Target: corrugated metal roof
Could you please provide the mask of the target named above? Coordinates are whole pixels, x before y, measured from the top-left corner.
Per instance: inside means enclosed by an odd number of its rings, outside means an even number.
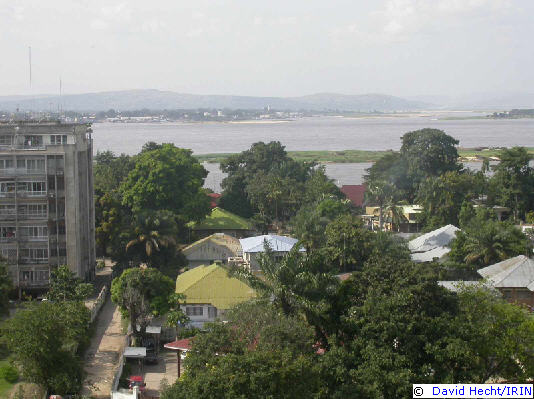
[[[526,288],[534,292],[534,260],[530,259],[523,255],[518,256],[514,257],[478,270],[478,273],[489,281],[494,287],[503,288]]]
[[[228,309],[235,305],[248,300],[256,296],[255,291],[237,278],[229,277],[226,269],[218,265],[214,264],[209,266],[200,266],[186,272],[178,276],[176,284],[176,292],[184,294],[186,297],[185,302],[189,304],[210,304],[220,309]]]
[[[456,232],[460,230],[460,229],[450,224],[430,232],[422,235],[408,242],[408,246],[411,252],[426,252],[438,247],[444,247],[448,245],[456,236]]]
[[[437,247],[433,249],[425,252],[417,252],[411,254],[411,259],[415,262],[432,262],[435,258],[440,259],[444,256],[450,252],[450,248],[446,247]]]
[[[450,291],[455,292],[461,291],[463,288],[474,287],[478,287],[488,289],[495,291],[493,287],[482,281],[438,281],[438,285],[443,287]]]
[[[241,247],[238,239],[229,235],[222,233],[216,233],[209,236],[194,242],[183,249],[182,248],[182,253],[186,256],[204,244],[210,241],[218,245],[224,246],[226,247],[237,255]]]
[[[265,250],[265,242],[274,252],[289,252],[298,241],[297,239],[290,237],[275,235],[263,235],[259,236],[241,239],[239,240],[242,248],[243,252],[251,253],[264,252]],[[300,251],[304,251],[303,247]]]

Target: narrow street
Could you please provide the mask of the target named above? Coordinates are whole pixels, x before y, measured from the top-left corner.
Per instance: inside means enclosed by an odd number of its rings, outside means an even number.
[[[112,303],[109,294],[96,320],[95,331],[85,357],[85,367],[86,377],[82,389],[81,394],[98,398],[109,398],[111,387],[115,373],[118,367],[118,363],[120,355],[123,350],[125,336],[121,330],[121,316],[118,307]]]

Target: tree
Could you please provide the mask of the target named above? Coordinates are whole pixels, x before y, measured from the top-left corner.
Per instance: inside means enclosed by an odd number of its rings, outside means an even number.
[[[364,177],[367,187],[378,187],[383,185],[386,183],[395,187],[399,199],[403,199],[411,202],[412,198],[408,197],[412,194],[412,188],[413,184],[408,175],[408,166],[407,161],[403,158],[399,152],[391,152],[386,154],[375,162],[371,167],[367,169],[367,173]]]
[[[187,221],[193,220],[198,221],[205,217],[209,212],[209,199],[202,188],[207,172],[199,162],[192,155],[191,151],[178,148],[171,144],[162,144],[160,148],[140,153],[136,158],[135,168],[130,172],[120,188],[123,198],[123,204],[128,206],[136,213],[147,210],[170,210]]]
[[[482,210],[477,212],[477,216],[471,219],[469,224],[462,227],[464,229],[456,233],[456,238],[450,243],[451,249],[449,256],[450,260],[454,262],[463,263],[472,267],[483,267],[521,254],[525,254],[529,253],[531,245],[525,235],[517,228],[511,224],[506,222],[500,222],[493,219],[488,219],[487,213]]]
[[[490,194],[488,199],[490,203],[511,208],[515,220],[524,219],[526,213],[531,210],[534,210],[534,168],[529,166],[530,156],[524,147],[514,147],[510,149],[503,149],[500,154],[501,161],[494,168],[495,173],[490,182]]]
[[[53,301],[78,301],[80,302],[88,298],[91,294],[93,290],[93,285],[89,283],[83,283],[68,267],[64,265],[51,272],[50,286],[47,294],[46,295],[47,299]]]
[[[430,231],[449,224],[455,225],[459,225],[459,215],[463,203],[479,197],[482,193],[485,180],[483,174],[453,171],[448,172],[436,177],[430,177],[422,181],[418,191],[416,199],[417,203],[423,207],[423,211],[421,215],[421,221],[424,225],[426,230]]]
[[[304,189],[302,184],[307,180],[314,165],[297,162],[290,158],[280,142],[273,142],[267,143],[259,142],[253,144],[250,149],[231,156],[221,163],[221,170],[229,175],[222,182],[223,193],[220,202],[220,206],[243,217],[250,217],[255,213],[262,213],[274,219],[280,214],[289,217],[296,212],[294,208],[300,198],[295,198],[295,192],[302,194]]]
[[[152,317],[165,314],[170,310],[170,296],[174,293],[175,285],[173,281],[156,269],[150,268],[132,268],[123,271],[122,275],[116,278],[112,281],[111,292],[112,301],[118,305],[123,315],[129,319],[132,332],[139,337],[144,336],[147,327]],[[138,324],[141,330],[136,329]]]
[[[498,293],[479,287],[463,287],[458,295],[460,312],[453,324],[457,326],[458,337],[449,340],[449,350],[456,355],[456,361],[463,366],[457,369],[458,374],[452,377],[457,381],[469,381],[475,383],[486,383],[491,380],[495,381],[501,379],[516,383],[530,381],[534,373],[534,359],[531,352],[534,342],[534,321],[527,310],[518,306],[507,303]]]
[[[382,231],[383,229],[384,217],[384,207],[389,204],[395,204],[396,202],[397,195],[395,187],[392,184],[385,181],[376,181],[371,185],[367,186],[367,190],[365,194],[368,202],[377,205],[379,208],[379,230]]]
[[[0,316],[9,314],[9,292],[13,289],[11,277],[9,276],[7,264],[0,261]]]
[[[161,211],[146,211],[135,215],[135,224],[134,233],[135,237],[126,244],[125,249],[127,253],[134,254],[142,261],[146,262],[149,267],[153,267],[156,255],[164,249],[171,251],[176,251],[176,240],[175,238],[178,234],[178,228],[175,215],[169,211],[159,210]]]
[[[356,270],[362,267],[373,251],[373,244],[375,237],[375,233],[363,228],[361,220],[354,216],[349,217],[341,216],[336,219],[326,227],[325,238],[325,251],[328,261],[334,265],[339,272],[344,272]]]
[[[341,215],[349,216],[351,212],[349,203],[345,200],[340,200],[333,196],[329,197],[323,197],[324,199],[308,205],[303,205],[297,213],[291,220],[291,225],[293,234],[302,244],[308,252],[323,246],[324,242],[325,231],[328,224]]]
[[[117,156],[111,151],[98,151],[94,158],[95,164],[93,170],[95,192],[97,199],[106,193],[110,193],[118,189],[121,184],[134,166],[135,162],[133,158],[125,154]]]
[[[439,176],[447,172],[457,171],[461,169],[458,159],[458,153],[456,147],[459,141],[448,135],[441,130],[426,128],[406,133],[402,136],[402,144],[400,154],[407,163],[408,167],[408,173],[414,180],[416,184],[426,177],[435,176]]]
[[[120,194],[116,191],[102,194],[96,201],[95,212],[96,220],[95,237],[97,246],[101,255],[106,256],[110,256],[113,260],[118,261],[124,260],[126,256],[124,248],[128,241],[128,230],[129,232],[132,217],[131,212],[128,208],[122,205]]]
[[[37,383],[51,392],[65,394],[74,394],[78,392],[83,380],[83,368],[76,351],[79,345],[88,341],[87,328],[89,324],[89,311],[82,302],[56,302],[46,301],[41,303],[31,302],[19,311],[3,325],[3,337],[16,362],[20,365],[25,379],[30,382]]]
[[[317,391],[319,382],[316,375],[313,330],[299,317],[286,316],[281,313],[267,301],[255,301],[241,304],[229,311],[227,323],[207,323],[205,333],[197,335],[193,342],[193,347],[185,361],[186,372],[183,377],[163,393],[162,397],[167,399],[184,398],[224,397],[310,397]]]

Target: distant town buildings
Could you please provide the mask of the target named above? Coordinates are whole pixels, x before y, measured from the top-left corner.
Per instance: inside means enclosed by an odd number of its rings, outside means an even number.
[[[94,207],[93,196],[91,125],[54,122],[42,122],[22,121],[0,123],[0,255],[9,265],[9,272],[16,287],[29,291],[43,289],[48,286],[51,271],[58,266],[66,264],[78,277],[90,281],[95,275]]]

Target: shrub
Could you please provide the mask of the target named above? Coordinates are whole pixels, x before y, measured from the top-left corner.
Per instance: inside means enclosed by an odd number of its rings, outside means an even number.
[[[18,381],[19,377],[19,376],[18,372],[16,368],[10,365],[5,365],[1,367],[0,368],[0,377],[4,379],[8,382],[10,383],[14,383]]]
[[[98,261],[96,267],[99,271],[100,270],[105,268],[105,262],[101,260],[102,261]]]

